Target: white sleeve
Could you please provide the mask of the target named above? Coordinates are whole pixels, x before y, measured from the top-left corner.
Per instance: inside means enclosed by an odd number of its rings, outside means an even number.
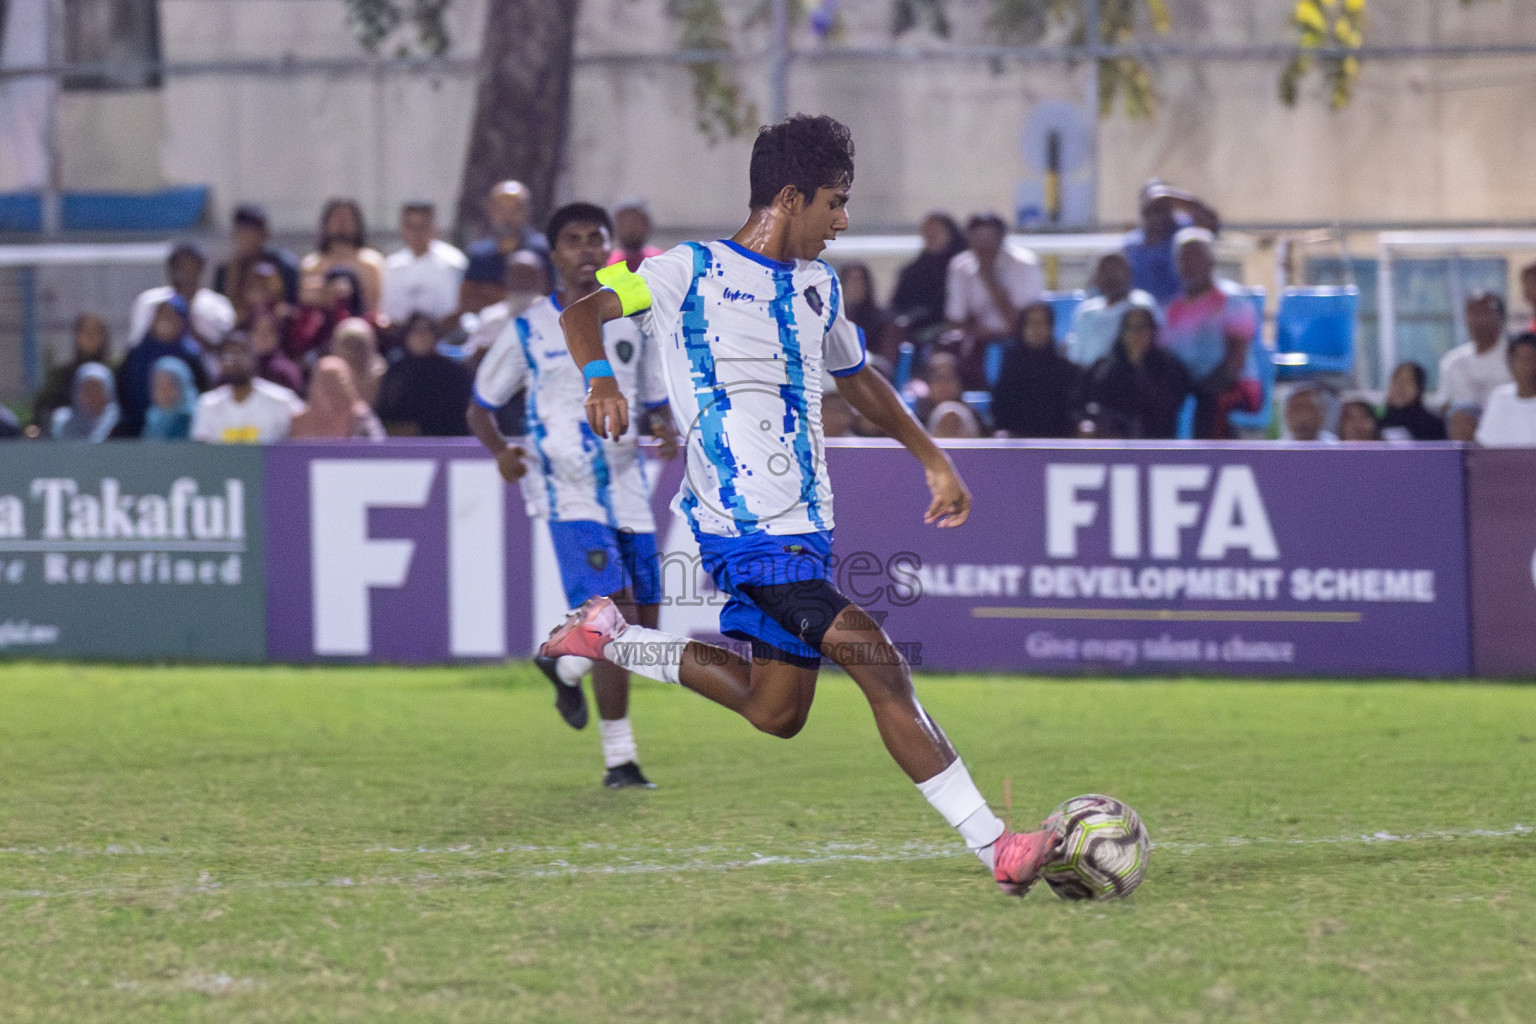
[[[659,255],[643,260],[635,274],[644,281],[650,294],[650,310],[661,310],[665,315],[678,311],[693,283],[695,262],[695,249],[685,242]]]
[[[640,330],[640,399],[644,408],[648,410],[659,408],[669,402],[663,354],[650,331]]]
[[[847,318],[844,304],[841,300],[841,287],[834,274],[833,280],[839,299],[835,316],[826,333],[824,344],[824,368],[835,377],[847,377],[864,368],[866,361],[866,345],[862,329]]]
[[[522,338],[529,329],[526,320],[519,317],[507,321],[477,370],[473,392],[474,401],[484,408],[496,411],[527,385],[528,366]]]

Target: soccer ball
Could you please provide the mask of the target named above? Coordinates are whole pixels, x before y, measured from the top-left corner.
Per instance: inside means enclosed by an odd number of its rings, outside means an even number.
[[[1091,794],[1072,798],[1060,805],[1043,824],[1044,829],[1055,828],[1063,834],[1063,844],[1043,869],[1042,876],[1057,896],[1067,900],[1109,899],[1127,896],[1141,883],[1149,861],[1150,844],[1148,835],[1137,813],[1126,804],[1105,795]]]

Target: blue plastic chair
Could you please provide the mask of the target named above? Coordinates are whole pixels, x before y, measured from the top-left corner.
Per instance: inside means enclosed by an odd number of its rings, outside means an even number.
[[[1178,414],[1175,437],[1181,440],[1190,440],[1194,438],[1194,422],[1196,406],[1196,397],[1191,394],[1186,396]]]
[[[1353,370],[1355,354],[1355,335],[1360,291],[1354,286],[1288,287],[1282,292],[1276,316],[1276,364],[1280,379],[1290,380],[1326,373],[1348,374]]]
[[[1258,287],[1244,289],[1241,295],[1254,305],[1258,326],[1243,371],[1243,378],[1258,380],[1261,388],[1261,397],[1259,411],[1252,413],[1238,411],[1229,414],[1229,423],[1233,429],[1260,432],[1268,430],[1273,419],[1276,376],[1276,361],[1273,341],[1266,342],[1263,329],[1265,289]]]
[[[1080,289],[1069,292],[1045,292],[1041,298],[1052,307],[1054,319],[1053,335],[1057,346],[1063,346],[1070,331],[1073,316],[1077,308],[1086,299],[1086,293]]]
[[[988,429],[991,423],[991,408],[992,396],[989,391],[967,391],[962,394],[962,402],[972,409],[981,421],[984,432]]]
[[[1011,342],[1007,340],[997,340],[989,343],[984,356],[984,372],[988,390],[995,388],[1000,375],[1007,349]]]
[[[899,346],[897,359],[894,371],[893,387],[899,391],[911,380],[915,362],[916,345],[909,341],[903,341]]]

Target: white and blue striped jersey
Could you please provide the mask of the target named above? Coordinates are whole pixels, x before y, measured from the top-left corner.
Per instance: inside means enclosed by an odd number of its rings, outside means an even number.
[[[524,388],[528,473],[519,481],[529,516],[558,521],[588,520],[647,534],[655,531],[643,456],[638,445],[638,428],[645,418],[640,409],[655,409],[666,402],[666,389],[655,347],[634,322],[621,320],[604,325],[605,351],[619,386],[634,410],[627,433],[617,440],[598,438],[588,425],[584,408],[586,385],[582,371],[569,354],[559,322],[560,308],[554,296],[538,299],[518,317],[509,321],[493,342],[477,372],[473,399],[484,408],[497,409]]]
[[[645,286],[611,277],[628,314],[647,303],[646,330],[656,341],[674,419],[686,439],[687,474],[674,505],[698,533],[727,537],[753,534],[794,535],[833,529],[832,493],[825,465],[821,413],[823,370],[845,377],[865,366],[863,334],[844,314],[839,280],[825,261],[774,261],[728,241],[684,244],[643,262],[635,273]]]

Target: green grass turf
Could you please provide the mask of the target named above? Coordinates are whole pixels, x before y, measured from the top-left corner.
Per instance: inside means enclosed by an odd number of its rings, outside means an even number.
[[[0,1021],[979,1021],[1530,1021],[1536,1013],[1536,842],[1532,768],[1536,691],[1512,686],[922,679],[919,690],[996,804],[1008,774],[1021,825],[1078,792],[1111,792],[1139,808],[1158,846],[1144,887],[1124,903],[1065,904],[1044,890],[1006,899],[883,753],[863,703],[846,677],[826,676],[809,727],[793,742],[770,739],[696,696],[652,683],[637,685],[633,715],[655,792],[601,791],[597,737],[559,724],[546,683],[529,668],[443,670],[132,668],[10,665],[0,669]]]

